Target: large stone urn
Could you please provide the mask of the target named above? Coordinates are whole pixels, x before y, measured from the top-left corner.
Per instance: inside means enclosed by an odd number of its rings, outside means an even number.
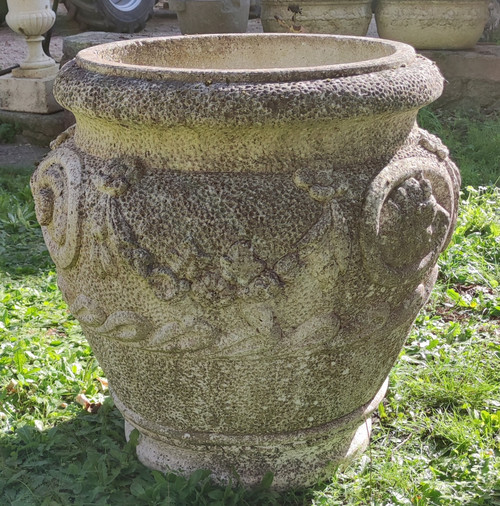
[[[148,466],[188,474],[198,468],[210,469],[222,483],[237,476],[245,486],[254,485],[270,470],[278,489],[306,485],[328,476],[330,464],[339,464],[365,449],[370,435],[370,415],[384,397],[388,376],[416,316],[427,299],[436,278],[436,259],[449,241],[456,217],[459,175],[441,141],[416,126],[417,109],[439,97],[443,80],[435,65],[404,44],[382,40],[323,35],[247,34],[146,39],[108,44],[84,50],[61,70],[55,85],[55,98],[76,116],[76,128],[59,139],[31,179],[37,215],[59,275],[59,285],[73,314],[77,317],[109,381],[114,400],[126,420],[126,430],[139,429],[138,458]]]
[[[490,0],[377,0],[375,11],[378,34],[382,37],[407,43],[418,49],[440,49],[447,50],[472,48],[478,41],[482,34],[489,17],[489,8]]]

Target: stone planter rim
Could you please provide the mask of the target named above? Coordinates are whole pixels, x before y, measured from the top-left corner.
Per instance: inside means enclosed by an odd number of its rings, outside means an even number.
[[[305,81],[353,76],[393,69],[410,64],[416,57],[415,50],[408,44],[376,38],[319,34],[295,34],[271,33],[269,34],[213,34],[147,38],[109,43],[85,49],[79,52],[76,57],[76,62],[79,67],[102,75],[143,79],[155,81],[166,81],[200,83],[224,82],[242,83]],[[270,44],[284,39],[295,39],[298,44],[309,39],[315,42],[346,44],[356,44],[385,49],[389,54],[354,62],[309,66],[288,66],[268,68],[208,68],[155,66],[127,63],[113,57],[113,52],[124,50],[136,46],[160,44],[190,44],[198,42],[202,44],[221,44],[221,51],[226,41],[234,42],[241,41],[246,44],[258,46],[262,40]]]

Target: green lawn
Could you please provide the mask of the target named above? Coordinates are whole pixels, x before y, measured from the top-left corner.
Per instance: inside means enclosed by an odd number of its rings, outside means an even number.
[[[0,173],[0,505],[42,505],[271,505],[500,505],[500,189],[494,187],[500,164],[489,166],[497,145],[488,147],[487,172],[480,172],[478,184],[490,183],[489,187],[466,187],[455,237],[440,261],[441,273],[430,301],[421,314],[391,375],[389,392],[375,419],[372,441],[368,451],[345,469],[337,470],[329,483],[320,484],[310,489],[281,494],[271,493],[263,482],[262,489],[248,492],[236,487],[218,488],[211,483],[208,472],[199,471],[189,480],[152,471],[139,464],[134,455],[134,441],[124,442],[123,421],[108,395],[100,369],[75,320],[69,313],[56,286],[56,275],[37,226],[26,174]],[[91,401],[104,403],[95,415],[87,412],[74,400],[82,391]],[[477,152],[472,148],[473,155],[461,153],[473,166]],[[426,120],[439,120],[432,112]]]
[[[485,117],[478,111],[451,111],[433,110],[429,108],[423,108],[419,113],[418,121],[421,127],[439,136],[444,143],[449,149],[460,170],[462,177],[462,186],[465,188],[469,186],[492,185],[500,186],[500,115],[492,113],[489,117]]]

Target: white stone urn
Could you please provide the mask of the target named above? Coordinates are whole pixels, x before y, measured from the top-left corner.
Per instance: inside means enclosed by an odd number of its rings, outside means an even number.
[[[410,44],[418,49],[463,49],[472,48],[478,41],[482,34],[489,17],[489,8],[490,0],[377,0],[375,12],[378,33],[381,37]]]
[[[367,32],[372,18],[372,11],[371,0],[261,0],[261,19],[264,32],[298,32],[364,36]]]
[[[55,97],[76,116],[76,128],[59,139],[31,178],[37,216],[57,270],[59,285],[107,376],[114,400],[126,420],[126,432],[139,429],[138,458],[149,467],[188,474],[198,468],[210,469],[221,483],[237,476],[246,487],[258,483],[267,471],[274,472],[276,489],[307,485],[329,476],[330,468],[359,454],[369,444],[370,415],[383,398],[389,374],[415,318],[428,297],[437,275],[436,259],[451,237],[456,217],[460,176],[441,141],[416,126],[417,110],[440,96],[443,80],[436,66],[406,45],[390,41],[326,35],[246,34],[175,37],[124,41],[85,49],[61,70],[55,85]]]
[[[28,49],[28,54],[26,60],[20,65],[20,69],[15,69],[13,75],[17,77],[24,77],[33,78],[42,77],[53,75],[57,72],[58,67],[53,59],[45,54],[42,48],[43,36],[53,25],[57,16],[52,9],[50,0],[7,0],[8,11],[6,17],[6,22],[12,30],[22,35],[26,38]]]

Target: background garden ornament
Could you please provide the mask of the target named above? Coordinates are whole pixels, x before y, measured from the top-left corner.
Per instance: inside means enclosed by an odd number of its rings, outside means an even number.
[[[248,23],[250,7],[250,0],[170,0],[169,7],[176,12],[180,29],[182,34],[232,33],[242,33],[246,32]]]
[[[58,67],[54,60],[45,54],[42,48],[43,36],[53,25],[57,15],[53,12],[50,0],[7,0],[8,11],[6,17],[7,23],[11,29],[25,37],[28,49],[28,54],[24,62],[20,64],[20,68],[14,69],[11,74],[15,77],[37,78],[52,77],[57,73]]]
[[[26,41],[28,52],[26,59],[19,65],[8,68],[0,77],[0,109],[15,112],[26,112],[40,114],[49,114],[58,111],[62,108],[55,102],[52,92],[53,83],[59,67],[52,58],[45,53],[42,46],[44,39],[43,35],[53,26],[56,16],[52,8],[50,0],[7,0],[8,10],[6,17],[7,23],[11,29],[24,37]]]
[[[270,471],[277,489],[308,485],[328,476],[330,468],[353,457],[368,446],[371,414],[385,395],[388,374],[415,318],[429,294],[437,275],[436,260],[450,239],[455,222],[460,176],[441,141],[416,126],[417,109],[435,100],[442,92],[442,79],[435,65],[406,45],[388,41],[324,35],[250,34],[161,38],[114,43],[84,50],[60,72],[55,89],[57,100],[76,115],[77,126],[56,142],[31,179],[37,215],[58,273],[59,285],[105,372],[116,404],[125,417],[127,435],[136,427],[140,433],[137,450],[140,460],[150,467],[188,474],[198,468],[211,469],[219,482],[237,477],[247,486],[255,485]]]
[[[482,41],[497,43],[500,41],[500,0],[491,0],[489,7],[489,17],[487,22],[485,26],[485,29],[481,38]]]
[[[317,33],[365,36],[372,18],[371,0],[262,0],[261,19],[264,32],[294,32]]]
[[[377,0],[376,4],[375,13],[377,28],[380,37],[407,43],[418,49],[461,49],[472,48],[478,41],[482,34],[489,17],[489,10],[490,0]]]

